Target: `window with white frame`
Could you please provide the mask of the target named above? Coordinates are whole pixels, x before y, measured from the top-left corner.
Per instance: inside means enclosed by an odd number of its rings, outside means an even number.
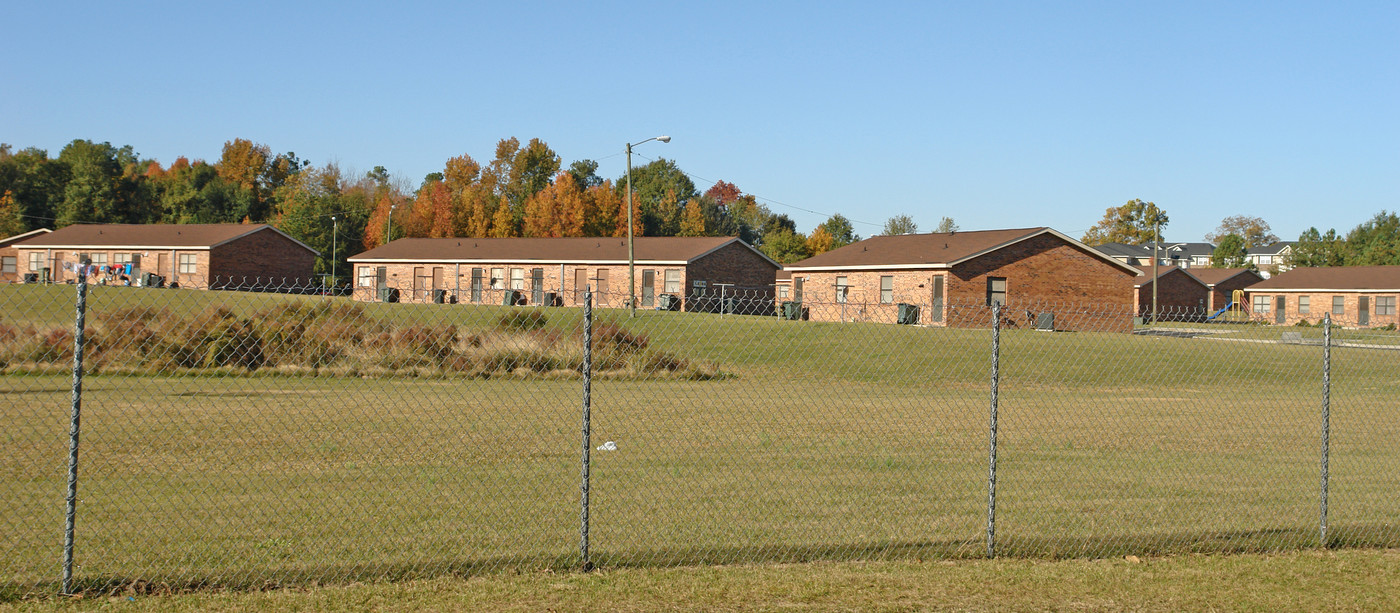
[[[359,266],[357,274],[357,286],[362,287],[375,287],[376,276],[374,267],[370,266]]]
[[[1310,296],[1300,296],[1298,299],[1298,312],[1301,314],[1310,314]]]
[[[893,276],[880,276],[880,302],[883,304],[888,304],[893,303]]]
[[[676,294],[680,292],[680,284],[681,270],[677,269],[666,269],[664,272],[664,277],[663,292],[670,294]]]
[[[504,276],[505,272],[505,268],[491,268],[490,289],[497,290],[505,289],[505,281]]]
[[[40,252],[30,252],[28,260],[29,272],[39,272],[44,266],[44,253]]]
[[[179,255],[179,274],[194,274],[197,270],[197,254],[191,254],[183,253]]]
[[[12,274],[17,272],[17,256],[4,256],[0,258],[0,272]]]
[[[790,288],[784,285],[777,286],[778,299],[781,301],[787,300],[789,296],[789,292]]]
[[[1377,296],[1375,299],[1375,315],[1396,315],[1396,296]]]
[[[116,265],[126,265],[132,263],[132,253],[115,253],[113,256],[113,263]]]
[[[510,268],[510,289],[513,290],[522,291],[525,289],[524,274],[525,272],[523,268]]]
[[[1269,296],[1256,294],[1252,296],[1252,309],[1254,313],[1261,314],[1271,312],[1271,306]]]
[[[1332,314],[1337,315],[1345,315],[1345,298],[1342,296],[1334,296],[1332,299]]]
[[[837,276],[835,282],[836,301],[839,303],[843,303],[847,302],[849,290],[848,277],[842,276]]]
[[[107,265],[107,253],[103,252],[99,253],[92,253],[90,262],[93,266],[104,267]]]

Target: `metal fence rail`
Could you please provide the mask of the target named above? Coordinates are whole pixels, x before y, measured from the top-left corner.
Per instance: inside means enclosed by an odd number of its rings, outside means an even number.
[[[47,285],[0,285],[0,533],[0,599],[59,592],[293,585],[523,569],[851,559],[1084,556],[1400,545],[1400,427],[1393,417],[1399,337],[1390,323],[1324,315],[1307,325],[1279,326],[1244,313],[1213,320],[1204,312],[1160,312],[1146,319],[1130,305],[859,302],[754,289],[662,300],[631,314],[625,293],[523,288],[512,298],[385,287],[338,296],[262,281],[217,281],[178,288],[91,286]]]

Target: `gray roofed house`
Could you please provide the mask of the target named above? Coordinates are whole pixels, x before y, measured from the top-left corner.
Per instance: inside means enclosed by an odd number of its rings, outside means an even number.
[[[1296,241],[1278,241],[1268,245],[1258,246],[1247,250],[1246,255],[1247,259],[1266,279],[1277,273],[1287,272],[1291,267],[1286,263],[1292,252],[1292,248]]]

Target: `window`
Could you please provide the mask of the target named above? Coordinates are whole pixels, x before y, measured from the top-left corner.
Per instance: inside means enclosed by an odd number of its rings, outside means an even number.
[[[1298,312],[1301,314],[1310,314],[1310,296],[1300,296],[1298,299]]]
[[[525,291],[525,268],[512,268],[510,271],[510,288],[517,291]]]
[[[680,290],[680,283],[681,271],[678,269],[667,269],[664,273],[664,281],[663,292],[670,294],[677,294]]]
[[[1345,315],[1345,298],[1342,296],[1334,296],[1332,299],[1332,314],[1337,315]]]
[[[781,301],[786,301],[789,296],[789,286],[777,286],[778,299]]]
[[[1379,296],[1375,298],[1375,315],[1396,315],[1396,296]]]
[[[357,269],[357,287],[374,287],[376,278],[374,268],[370,266],[362,266]]]
[[[17,256],[5,256],[0,259],[0,272],[7,273],[17,273]]]
[[[1258,265],[1271,265],[1273,262],[1273,257],[1269,255],[1259,255],[1258,258]]]
[[[1262,314],[1271,312],[1269,297],[1265,295],[1254,295],[1252,298],[1252,309],[1253,313]]]
[[[491,271],[490,285],[491,289],[496,290],[505,289],[504,268],[492,268]]]
[[[196,271],[197,254],[179,254],[179,274],[194,274]]]
[[[132,264],[132,254],[128,253],[115,253],[113,256],[113,265],[123,265]]]
[[[1006,279],[999,277],[988,277],[987,282],[987,306],[1002,305],[1006,304]]]
[[[839,303],[843,303],[847,302],[849,290],[848,281],[848,277],[842,276],[837,276],[835,282],[836,301]]]
[[[471,271],[470,294],[470,300],[474,303],[478,303],[482,301],[482,296],[484,284],[484,278],[485,270],[482,268],[473,268]]]
[[[38,272],[43,268],[44,258],[44,254],[41,252],[31,252],[29,255],[29,271],[34,272]]]
[[[883,304],[888,304],[893,303],[893,276],[880,276],[880,302]]]
[[[93,266],[102,267],[107,266],[107,253],[104,252],[100,253],[92,253],[90,262]]]

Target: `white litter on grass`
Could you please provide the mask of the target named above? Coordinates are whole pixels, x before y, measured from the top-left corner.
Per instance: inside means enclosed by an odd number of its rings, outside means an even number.
[[[601,451],[613,451],[617,450],[617,444],[613,441],[608,441],[596,448]]]

